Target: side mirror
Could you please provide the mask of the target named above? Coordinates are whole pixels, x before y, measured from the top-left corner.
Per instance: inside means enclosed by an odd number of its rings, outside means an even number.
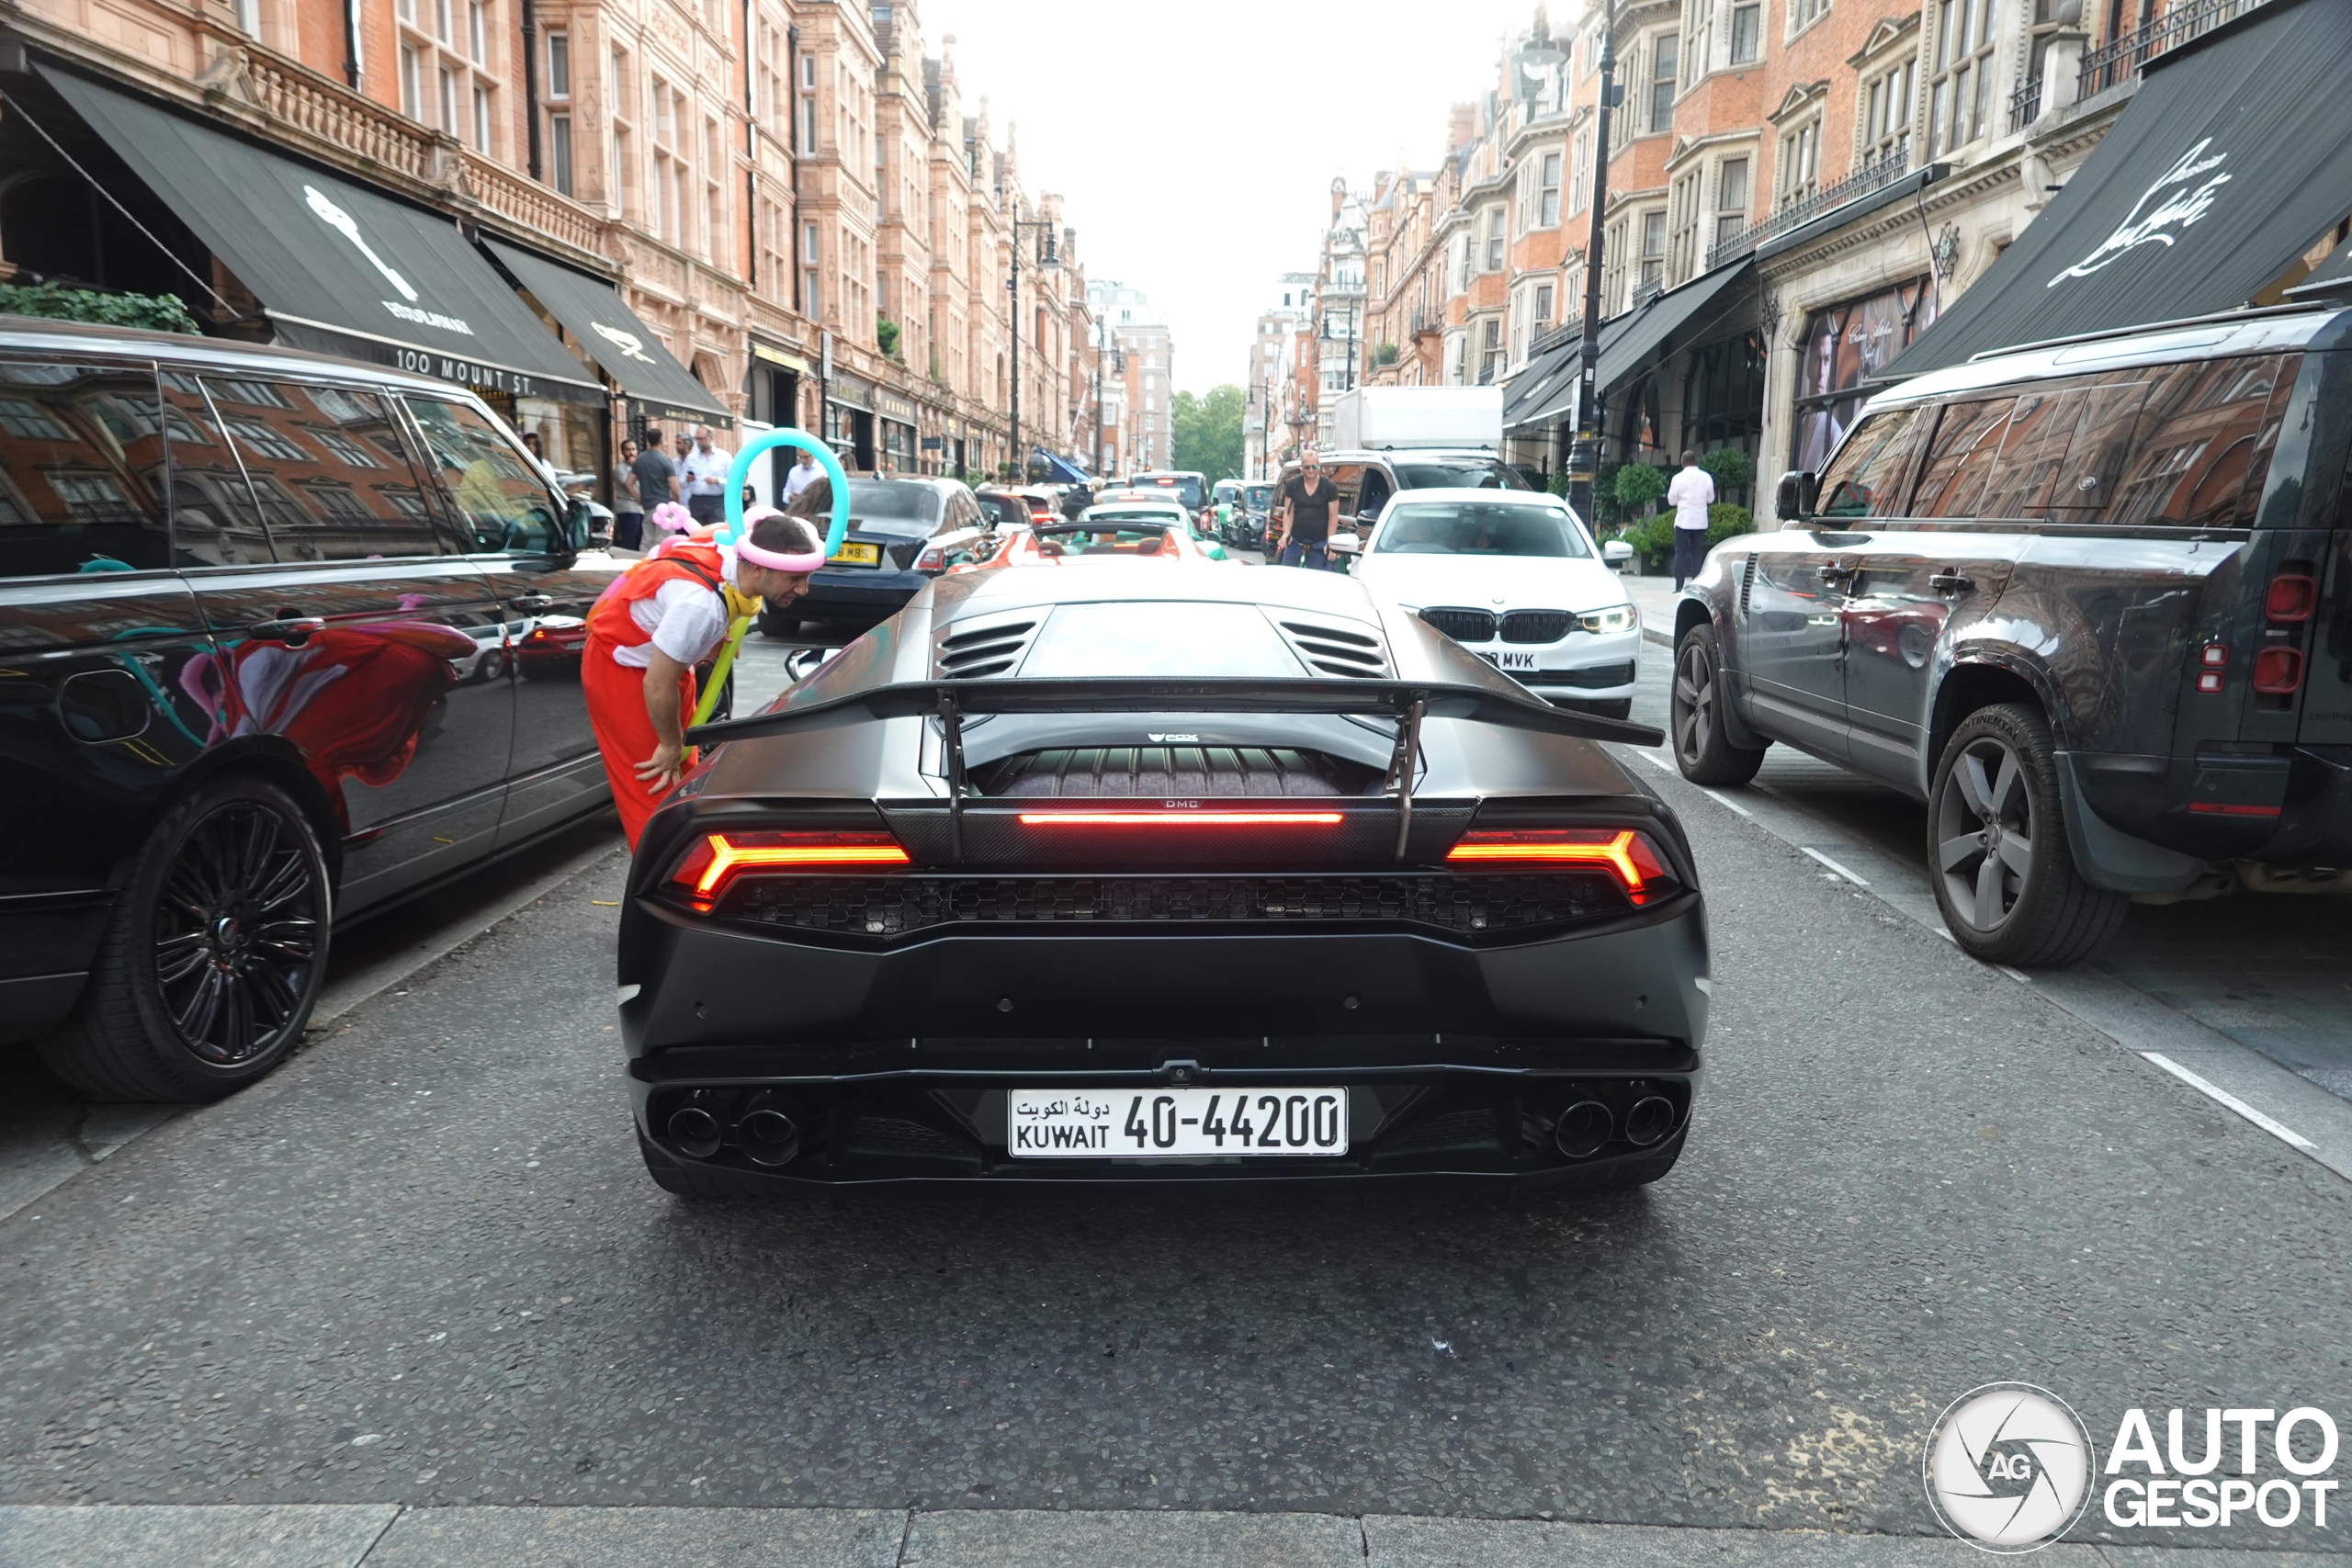
[[[1603,561],[1612,569],[1622,570],[1633,560],[1634,554],[1633,547],[1627,541],[1621,538],[1608,540],[1601,545],[1601,551]]]
[[[1818,492],[1818,476],[1809,471],[1789,471],[1781,477],[1775,494],[1775,517],[1782,522],[1799,520],[1814,514]]]
[[[1335,534],[1326,542],[1329,553],[1343,555],[1360,555],[1363,547],[1363,541],[1353,534]]]
[[[567,497],[567,504],[563,523],[564,548],[575,554],[586,547],[593,528],[594,520],[589,502],[579,495]]]

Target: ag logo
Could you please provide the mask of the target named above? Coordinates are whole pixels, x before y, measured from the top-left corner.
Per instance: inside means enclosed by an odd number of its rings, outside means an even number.
[[[1976,1388],[1946,1409],[1929,1433],[1922,1468],[1928,1498],[1939,1520],[1955,1535],[1984,1551],[2004,1554],[2032,1551],[2061,1537],[2079,1517],[2087,1502],[2095,1459],[2087,1431],[2068,1405],[2047,1391],[2030,1384],[2005,1382]]]
[[[626,356],[650,365],[658,363],[644,352],[642,340],[636,334],[598,321],[592,321],[591,325],[594,331],[612,344]]]

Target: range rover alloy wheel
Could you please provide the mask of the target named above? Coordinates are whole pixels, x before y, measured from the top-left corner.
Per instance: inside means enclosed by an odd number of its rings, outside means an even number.
[[[2083,880],[2073,861],[2060,807],[2052,740],[2041,714],[2029,705],[2013,704],[1983,708],[1960,723],[1939,761],[1929,803],[1928,841],[1932,885],[1949,930],[1962,948],[1984,961],[2020,965],[2062,965],[2076,962],[2114,931],[2129,907],[2128,897],[2094,887]]]
[[[1685,633],[1677,647],[1669,695],[1669,737],[1679,771],[1690,782],[1709,786],[1737,785],[1751,781],[1761,765],[1765,750],[1733,745],[1724,727],[1726,701],[1723,687],[1719,645],[1713,626],[1702,621]]]
[[[214,781],[172,808],[148,837],[138,868],[112,911],[93,973],[74,1020],[42,1043],[42,1054],[57,1076],[88,1095],[107,1100],[180,1101],[214,1100],[269,1072],[296,1046],[322,983],[329,935],[331,895],[323,855],[307,816],[285,793],[258,779],[232,776]]]

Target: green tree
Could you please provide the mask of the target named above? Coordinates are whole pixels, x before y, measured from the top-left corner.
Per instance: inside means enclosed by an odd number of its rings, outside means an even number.
[[[1203,398],[1187,391],[1178,391],[1171,403],[1172,468],[1201,472],[1212,479],[1240,477],[1243,458],[1242,423],[1246,399],[1240,387],[1223,383]]]
[[[1667,490],[1668,480],[1658,468],[1645,463],[1631,462],[1622,465],[1616,471],[1613,481],[1614,499],[1629,516],[1638,517],[1647,513]]]

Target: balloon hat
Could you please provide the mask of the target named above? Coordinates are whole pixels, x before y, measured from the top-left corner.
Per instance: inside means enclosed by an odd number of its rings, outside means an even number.
[[[834,455],[822,441],[792,428],[776,428],[754,437],[735,457],[729,470],[725,493],[725,521],[714,533],[714,542],[733,547],[740,558],[779,571],[804,573],[816,571],[842,547],[848,525],[849,503],[846,475]],[[779,446],[790,446],[810,453],[826,474],[832,499],[825,538],[817,550],[798,554],[766,549],[752,543],[741,496],[754,457]]]

